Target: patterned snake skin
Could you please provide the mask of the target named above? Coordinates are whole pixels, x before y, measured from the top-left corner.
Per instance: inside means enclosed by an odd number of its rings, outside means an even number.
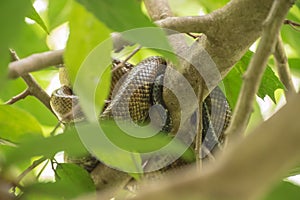
[[[163,77],[167,64],[163,58],[159,57],[151,57],[144,60],[135,66],[127,63],[119,68],[120,61],[113,60],[112,74],[111,91],[106,104],[100,117],[100,120],[110,119],[126,121],[131,120],[135,123],[145,123],[149,118],[149,108],[156,104],[161,104],[164,109],[165,107],[162,97],[162,85],[158,86],[156,82],[163,83]],[[216,147],[220,147],[224,139],[224,132],[227,127],[230,120],[231,114],[230,108],[226,98],[220,88],[216,87],[204,101],[202,109],[202,122],[203,126],[202,133],[201,157],[204,158]],[[53,110],[61,121],[66,122],[83,119],[84,115],[78,107],[78,97],[73,94],[71,89],[65,86],[54,91],[51,97],[51,105]],[[166,132],[169,131],[172,124],[167,109],[165,109],[165,117],[162,121],[166,122],[162,125],[162,130]],[[87,158],[83,166],[89,171],[93,169],[96,161],[86,162],[91,158]],[[79,164],[82,164],[82,159],[80,159]],[[76,160],[71,161],[76,163]]]

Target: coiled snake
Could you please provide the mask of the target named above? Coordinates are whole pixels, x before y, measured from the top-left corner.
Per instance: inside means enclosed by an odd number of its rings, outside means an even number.
[[[111,91],[106,104],[104,110],[100,116],[100,120],[106,119],[125,120],[131,120],[136,123],[144,123],[149,117],[149,108],[156,104],[160,104],[164,109],[165,113],[161,114],[162,121],[164,122],[161,126],[163,131],[167,132],[171,130],[172,123],[168,111],[165,107],[162,97],[163,88],[162,84],[167,63],[162,57],[151,57],[144,60],[135,66],[127,63],[120,67],[120,61],[113,60]],[[209,152],[223,142],[223,134],[229,122],[231,114],[230,108],[226,99],[222,91],[217,86],[204,101],[202,109],[202,122],[203,126],[202,137],[202,146]],[[68,122],[78,119],[84,118],[83,113],[78,109],[73,108],[79,101],[70,88],[65,85],[53,92],[50,103],[53,109],[61,121]],[[217,108],[213,110],[218,113],[212,113],[212,108]]]

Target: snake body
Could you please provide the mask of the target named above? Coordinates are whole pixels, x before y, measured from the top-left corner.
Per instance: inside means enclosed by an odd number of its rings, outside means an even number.
[[[98,118],[101,120],[110,119],[126,121],[131,120],[135,123],[143,123],[149,119],[149,111],[150,107],[157,104],[161,105],[164,111],[160,116],[163,122],[162,126],[162,130],[167,132],[171,130],[172,123],[162,98],[163,87],[162,84],[167,63],[162,57],[149,57],[135,66],[127,63],[120,67],[121,62],[117,60],[113,60],[111,91],[103,111]],[[231,115],[230,107],[222,91],[217,86],[204,101],[202,109],[202,125],[203,123],[202,143],[206,148],[202,150],[202,154],[207,155],[206,149],[209,152],[216,147],[223,143],[224,136],[224,132],[228,125]],[[62,121],[67,122],[78,119],[85,118],[80,109],[74,109],[78,103],[79,99],[66,85],[54,91],[51,97],[51,105],[54,111]]]

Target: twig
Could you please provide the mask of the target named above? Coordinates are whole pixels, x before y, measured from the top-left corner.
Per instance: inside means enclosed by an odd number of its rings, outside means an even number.
[[[263,73],[267,65],[268,58],[273,51],[275,47],[281,26],[286,15],[292,5],[289,0],[277,0],[279,1],[274,1],[273,5],[267,19],[266,19],[262,37],[256,52],[252,59],[244,76],[244,83],[243,83],[236,107],[233,114],[231,122],[225,134],[230,134],[234,135],[241,134],[245,131],[252,109],[253,102],[255,98],[255,95],[258,90]]]
[[[30,91],[28,89],[27,87],[27,89],[23,91],[23,92],[13,97],[9,100],[6,102],[5,103],[5,104],[10,105],[11,105],[22,99],[26,98],[29,94],[30,96]]]
[[[17,178],[15,182],[17,183],[21,183],[19,182],[29,173],[35,168],[47,159],[48,158],[43,157],[39,159],[34,161],[31,166],[30,166],[20,174]]]
[[[39,100],[52,112],[52,110],[50,104],[50,98],[48,94],[41,88],[33,77],[29,74],[23,74],[21,77],[26,83],[28,87],[24,92],[25,94],[21,94],[17,95],[23,97],[26,93],[28,93],[30,95],[34,96]],[[15,51],[11,49],[10,50],[11,56],[14,61],[13,63],[20,61]],[[18,66],[18,67],[22,68],[23,67],[22,65]],[[17,100],[19,100],[22,98],[18,99],[17,97]],[[9,103],[11,100],[9,100],[8,102]],[[25,92],[26,90],[27,92]],[[15,98],[11,98],[13,99]],[[11,101],[15,101],[13,100]]]
[[[142,47],[143,46],[139,46],[133,50],[126,58],[127,59],[125,59],[118,64],[114,69],[112,69],[111,73],[115,72],[115,71],[124,66],[124,64],[138,52]]]
[[[284,22],[284,24],[286,24],[294,26],[300,27],[300,23],[292,21],[292,20],[285,19]]]
[[[46,52],[35,54],[34,54],[26,58],[13,62],[9,64],[9,77],[12,78],[16,78],[20,76],[24,75],[30,72],[37,71],[46,68],[50,66],[58,65],[63,63],[63,54],[64,50],[58,50],[54,51]]]
[[[289,93],[296,93],[296,90],[293,84],[289,68],[287,60],[287,58],[282,41],[280,36],[279,35],[277,42],[274,53],[273,53],[275,60],[275,61],[279,76],[282,82],[285,86],[286,88],[285,93],[286,99],[289,95]]]
[[[204,89],[203,88],[203,84],[200,84],[198,92],[199,107],[198,110],[199,116],[197,116],[198,120],[198,124],[196,137],[195,142],[195,146],[196,164],[197,170],[200,171],[202,167],[202,162],[200,156],[201,152],[202,136],[203,133],[202,132],[203,128],[202,124],[202,120],[203,116],[202,115],[203,104],[202,100],[203,98],[203,93]]]
[[[295,27],[300,27],[300,23],[299,23],[289,20],[285,19],[287,20],[284,20],[284,24],[288,24],[289,25],[295,30],[299,32],[300,32],[300,29],[299,29]]]

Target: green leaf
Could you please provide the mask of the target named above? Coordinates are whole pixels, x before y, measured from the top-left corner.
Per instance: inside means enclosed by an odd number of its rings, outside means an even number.
[[[25,16],[28,11],[29,7],[31,6],[31,2],[27,0],[21,0],[23,1],[15,0],[2,0],[0,3],[0,25],[1,29],[0,34],[0,70],[1,72],[0,77],[0,81],[1,87],[4,87],[4,84],[7,79],[7,68],[10,58],[8,49],[13,41],[17,39],[21,35],[21,31],[24,24],[24,20]]]
[[[289,66],[292,72],[297,74],[298,76],[300,73],[300,59],[298,58],[289,58],[288,60]]]
[[[65,181],[56,181],[58,182],[38,183],[23,188],[23,195],[21,196],[21,200],[31,200],[36,199],[47,200],[68,199],[72,199],[77,197],[84,193],[83,189],[77,187],[75,188],[73,184],[69,182]],[[77,177],[76,173],[75,175],[74,173],[74,177]]]
[[[222,7],[230,1],[228,0],[198,0],[199,3],[203,6],[207,13],[209,13],[217,9]]]
[[[223,81],[225,88],[226,96],[232,109],[235,107],[241,87],[243,82],[242,77],[246,70],[248,66],[253,55],[253,52],[249,51],[246,52],[246,53],[241,59],[233,68],[223,80]],[[267,95],[276,103],[274,91],[278,89],[284,89],[283,85],[270,67],[268,66],[265,71],[257,94],[260,98],[264,98]]]
[[[155,153],[159,152],[163,154],[181,157],[181,156],[187,160],[193,160],[194,156],[193,151],[183,144],[174,138],[169,137],[165,134],[156,134],[151,137],[146,137],[150,134],[153,134],[149,128],[143,129],[135,127],[135,130],[129,128],[126,132],[117,126],[114,122],[108,121],[101,121],[99,129],[98,123],[92,124],[79,124],[75,127],[83,143],[91,153],[99,158],[100,161],[108,165],[121,170],[133,173],[141,173],[142,171],[140,153]],[[128,134],[139,134],[136,137]]]
[[[50,30],[51,30],[60,25],[68,21],[70,13],[72,9],[72,0],[50,0],[52,1],[48,1],[48,16],[49,26]]]
[[[6,155],[7,165],[11,165],[20,163],[28,160],[33,157],[38,156],[44,156],[48,158],[52,158],[56,153],[62,151],[66,151],[71,153],[75,156],[83,156],[87,154],[86,150],[83,146],[77,134],[68,133],[64,133],[59,135],[46,138],[42,137],[28,137],[24,139],[20,145],[16,148],[11,149]]]
[[[95,118],[95,113],[100,113],[100,111],[108,94],[110,85],[110,68],[111,60],[110,55],[112,48],[112,42],[108,39],[110,35],[110,31],[91,14],[86,11],[80,4],[74,2],[70,19],[70,35],[65,54],[65,61],[70,77],[72,83],[74,83],[74,88],[75,92],[80,98],[81,107],[89,119]]]
[[[79,166],[75,164],[69,163],[59,163],[56,168],[56,181],[64,183],[64,184],[73,189],[73,191],[70,195],[74,197],[88,193],[95,192],[96,190],[94,183],[90,176],[88,172]]]
[[[39,123],[33,116],[26,112],[20,109],[15,108],[10,106],[2,105],[0,105],[0,138],[3,139],[13,142],[17,143],[21,140],[20,139],[25,137],[29,135],[30,134],[36,134],[41,135],[42,131],[41,127]]]
[[[76,0],[80,3],[86,7],[90,11],[100,20],[113,30],[120,32],[136,28],[145,27],[155,27],[155,25],[142,13],[140,3],[137,1],[125,0],[126,1],[112,0],[108,1],[88,0]]]
[[[170,59],[175,63],[177,63],[176,57],[172,54],[173,50],[168,41],[163,30],[159,28],[146,17],[142,12],[140,3],[137,1],[128,0],[126,1],[112,0],[108,1],[86,0],[76,0],[83,5],[90,11],[102,22],[108,27],[113,30],[121,33],[124,38],[132,42],[137,43],[143,46],[143,47],[154,48],[154,50],[161,54],[166,58]]]
[[[27,17],[34,21],[38,24],[39,24],[42,29],[48,34],[49,34],[49,31],[46,25],[43,20],[33,6],[31,4],[30,8],[29,13],[28,11]]]
[[[289,182],[283,181],[281,183],[274,188],[273,189],[263,200],[281,200],[285,199],[292,200],[298,200],[300,196],[300,187],[296,185]]]

